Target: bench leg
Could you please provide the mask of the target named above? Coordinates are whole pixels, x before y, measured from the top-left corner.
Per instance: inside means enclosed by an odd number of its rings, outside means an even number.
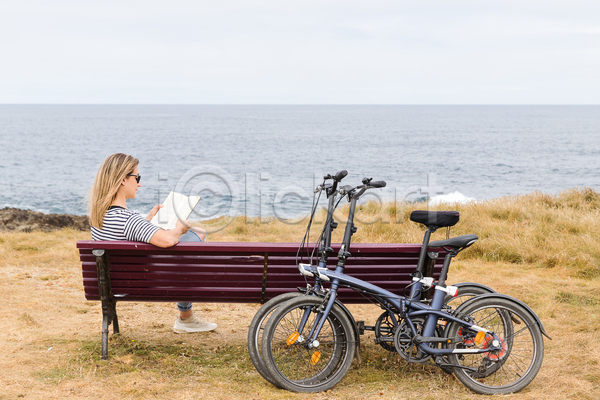
[[[119,326],[118,319],[116,311],[116,302],[113,301],[111,305],[112,316],[113,332],[114,334],[118,334],[119,332]]]
[[[101,302],[103,319],[102,326],[102,352],[101,359],[106,360],[107,358],[108,346],[108,334],[109,326],[112,322],[114,334],[119,333],[119,327],[116,309],[116,302],[111,290],[110,275],[110,269],[108,261],[108,255],[106,251],[102,249],[94,249],[92,252],[96,258],[96,262],[98,282],[99,294]]]
[[[108,345],[108,339],[109,327],[112,322],[113,328],[113,334],[119,334],[119,328],[118,319],[116,311],[116,301],[107,299],[102,301],[102,310],[103,314],[102,331],[102,354],[101,359],[105,360],[107,359]]]
[[[113,334],[118,334],[119,332],[119,327],[118,320],[116,314],[115,315],[113,322]]]
[[[106,360],[107,358],[108,344],[108,333],[109,319],[108,315],[104,314],[103,316],[102,333],[102,353],[101,358],[102,360]]]

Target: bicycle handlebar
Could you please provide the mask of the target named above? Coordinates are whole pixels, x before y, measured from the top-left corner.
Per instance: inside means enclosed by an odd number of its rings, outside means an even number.
[[[326,189],[327,194],[328,198],[337,191],[337,184],[349,173],[345,170],[340,170],[335,175],[327,174],[324,178],[324,182],[327,180],[332,179],[334,183],[326,185],[324,184],[317,187],[316,191]]]
[[[339,190],[340,195],[344,195],[348,194],[351,197],[356,198],[360,197],[366,190],[376,188],[382,188],[386,186],[386,181],[376,181],[372,182],[372,178],[364,178],[362,181],[364,185],[359,185],[355,187],[348,185],[343,186]],[[355,190],[359,190],[356,193]]]
[[[375,188],[381,188],[386,186],[386,182],[384,181],[376,181],[374,182],[370,182],[369,185],[370,187]]]
[[[346,177],[348,173],[347,170],[342,170],[338,172],[337,172],[333,178],[335,180],[339,182],[340,181],[345,177]]]
[[[332,179],[337,182],[340,182],[343,178],[347,176],[348,173],[347,170],[340,170],[342,171],[338,171],[335,175],[327,174],[328,175],[324,176],[324,180]]]
[[[362,179],[362,182],[364,186],[359,186],[356,188],[363,188],[361,187],[372,188],[381,188],[386,186],[386,182],[384,181],[378,181],[372,182],[372,178],[366,178],[366,177]]]

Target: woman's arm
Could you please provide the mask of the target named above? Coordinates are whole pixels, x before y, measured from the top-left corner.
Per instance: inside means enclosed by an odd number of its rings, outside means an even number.
[[[186,220],[187,226],[182,223],[178,220],[175,228],[170,230],[166,230],[160,229],[154,234],[150,240],[150,244],[152,244],[158,247],[169,247],[173,246],[178,243],[180,236],[186,233],[189,229],[189,222]]]

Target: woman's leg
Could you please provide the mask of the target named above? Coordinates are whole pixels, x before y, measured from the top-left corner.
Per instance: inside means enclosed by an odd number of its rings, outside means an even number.
[[[189,229],[191,230],[198,235],[202,242],[206,240],[207,233],[204,229],[197,227],[193,227]]]
[[[180,312],[180,317],[183,321],[184,320],[190,317],[193,313],[192,307],[193,303],[185,302],[177,302],[177,307]]]
[[[192,303],[186,302],[178,302],[177,305],[180,315],[173,328],[174,332],[179,333],[186,333],[207,331],[211,331],[217,328],[217,325],[213,323],[202,321],[201,319],[194,315],[192,308]],[[206,232],[200,228],[200,233],[195,227],[194,230],[191,229],[180,238],[180,242],[203,242],[206,237]]]
[[[180,317],[183,321],[193,315],[192,307],[192,303],[182,302],[177,304],[178,309],[180,312]],[[179,242],[203,242],[205,237],[201,238],[194,230],[190,229],[187,233],[181,236]],[[206,231],[202,230],[204,233]]]
[[[186,233],[180,237],[179,242],[204,242],[204,241],[206,237],[206,233],[205,231],[201,229],[201,232],[197,232],[197,228],[192,228]]]

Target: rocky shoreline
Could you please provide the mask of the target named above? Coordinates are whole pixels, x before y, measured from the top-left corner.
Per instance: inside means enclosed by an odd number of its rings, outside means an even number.
[[[0,231],[23,232],[39,231],[48,232],[63,228],[71,228],[83,231],[89,231],[90,228],[87,216],[80,216],[64,214],[46,214],[39,212],[14,208],[4,208],[0,210]]]

